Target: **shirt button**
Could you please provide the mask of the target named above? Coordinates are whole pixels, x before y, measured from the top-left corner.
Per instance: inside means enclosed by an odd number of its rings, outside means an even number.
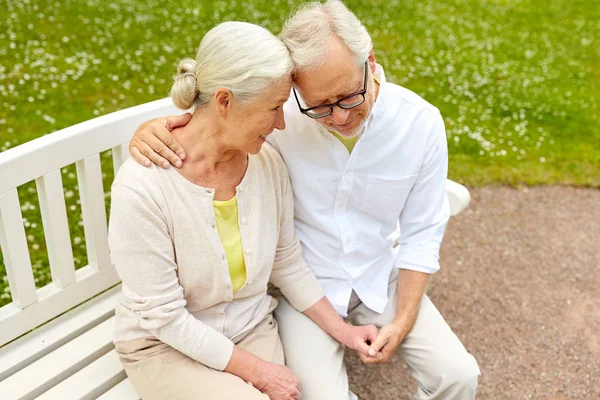
[[[222,256],[222,260],[225,260],[226,259],[226,255],[224,253]]]
[[[226,313],[222,312],[219,314],[221,319],[223,319],[225,314]]]
[[[242,218],[241,223],[245,225],[247,222],[248,221],[244,218]]]
[[[216,225],[214,224],[212,224],[212,228],[215,229],[216,227]]]
[[[346,240],[346,244],[348,244],[352,242],[352,238],[351,240],[350,238]]]
[[[249,255],[252,253],[251,249],[246,249],[246,254]]]
[[[251,280],[247,282],[249,283],[248,284],[250,285],[254,282]]]
[[[338,203],[337,208],[340,209],[344,206],[343,205],[342,203]]]
[[[238,189],[238,192],[243,192],[243,188],[241,185]]]

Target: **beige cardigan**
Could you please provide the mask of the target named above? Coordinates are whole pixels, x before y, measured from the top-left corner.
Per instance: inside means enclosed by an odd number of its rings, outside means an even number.
[[[109,232],[109,242],[113,261],[123,282],[121,299],[116,311],[115,342],[153,336],[201,363],[218,370],[223,370],[229,362],[234,345],[259,323],[272,308],[272,299],[267,294],[267,284],[270,280],[298,310],[304,311],[324,296],[322,289],[302,259],[301,248],[293,226],[293,194],[286,167],[278,153],[266,142],[258,155],[250,156],[246,174],[237,189],[239,224],[247,271],[247,282],[236,293],[232,292],[226,256],[218,234],[213,207],[214,190],[194,185],[172,168],[165,170],[155,166],[146,168],[129,159],[120,169],[113,184]]]

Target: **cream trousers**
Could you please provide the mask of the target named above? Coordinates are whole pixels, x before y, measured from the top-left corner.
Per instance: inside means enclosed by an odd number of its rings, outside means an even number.
[[[155,338],[141,338],[128,341],[117,342],[115,346],[125,370],[134,387],[143,400],[241,400],[269,400],[269,397],[238,377],[229,373],[212,369],[190,358]],[[253,354],[265,360],[280,364],[284,363],[283,349],[278,334],[277,324],[270,312],[238,345]]]
[[[426,400],[467,400],[474,399],[480,372],[475,359],[466,350],[429,298],[425,295],[422,300],[415,326],[397,349],[408,366],[411,374],[419,383],[415,399]],[[347,373],[343,360],[344,348],[304,315],[296,310],[283,298],[279,298],[280,303],[275,313],[286,357],[286,363],[300,379],[301,400],[353,400],[357,397],[349,390]],[[381,327],[393,321],[397,295],[397,270],[393,269],[388,290],[389,298],[388,304],[382,315],[374,312],[361,303],[354,292],[349,305],[349,318],[352,323],[358,325],[374,324]]]

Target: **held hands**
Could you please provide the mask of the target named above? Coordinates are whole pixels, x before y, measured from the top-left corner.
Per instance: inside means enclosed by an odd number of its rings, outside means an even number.
[[[378,330],[375,325],[354,326],[345,324],[345,328],[340,341],[343,345],[358,352],[361,358],[364,357],[369,357],[370,351],[373,355],[377,354],[371,349],[370,345],[375,342],[378,335]]]
[[[253,383],[256,388],[268,395],[271,400],[296,400],[300,399],[299,382],[295,375],[288,367],[264,361],[258,366],[258,379]]]
[[[367,354],[359,353],[359,357],[363,363],[368,364],[384,363],[390,360],[395,351],[408,333],[410,331],[400,324],[391,323],[381,328],[377,337],[372,343]]]
[[[185,159],[185,152],[181,146],[175,139],[171,133],[172,130],[178,127],[186,125],[191,119],[191,114],[187,113],[181,115],[155,119],[144,123],[139,126],[134,136],[130,141],[129,148],[130,153],[136,162],[147,167],[153,163],[167,169],[171,163],[178,168],[182,166],[182,160]]]

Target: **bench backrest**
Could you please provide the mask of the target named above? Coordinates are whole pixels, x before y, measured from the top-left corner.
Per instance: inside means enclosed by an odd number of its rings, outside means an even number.
[[[112,149],[113,167],[115,173],[129,155],[127,144],[139,124],[155,117],[182,113],[167,98],[120,111],[75,125],[0,153],[0,244],[13,302],[0,308],[0,347],[5,344],[115,285],[120,281],[110,260],[107,237],[107,223],[100,157],[101,152]],[[36,288],[17,187],[34,180],[36,184],[52,279],[51,283],[40,289]],[[76,271],[74,263],[61,174],[61,168],[74,163],[76,167],[84,228],[88,265]]]

